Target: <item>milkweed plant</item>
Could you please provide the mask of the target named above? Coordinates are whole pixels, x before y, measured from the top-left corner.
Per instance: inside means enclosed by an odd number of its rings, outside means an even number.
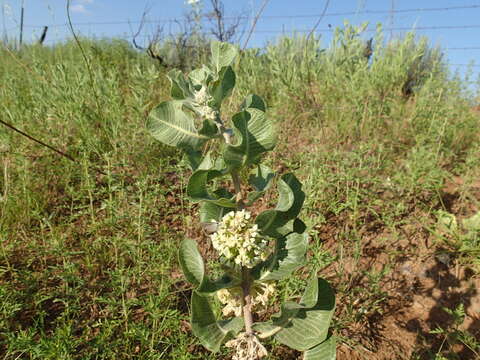
[[[261,163],[262,155],[274,149],[276,141],[273,123],[265,115],[266,105],[258,95],[248,95],[230,122],[221,115],[221,103],[232,93],[236,78],[232,65],[238,54],[236,47],[228,43],[211,42],[211,64],[192,71],[186,77],[180,70],[172,70],[167,75],[171,82],[171,95],[173,100],[163,102],[150,112],[146,125],[153,137],[163,143],[183,150],[187,161],[192,170],[186,189],[188,197],[199,204],[199,216],[225,273],[215,279],[208,275],[196,241],[186,238],[179,246],[179,261],[186,279],[194,286],[191,299],[191,329],[205,348],[216,353],[223,344],[233,350],[233,360],[256,360],[268,355],[262,341],[272,336],[278,343],[303,352],[303,360],[320,360],[335,359],[335,340],[328,332],[335,305],[334,293],[328,282],[314,275],[309,281],[299,302],[286,302],[280,306],[280,311],[267,321],[258,322],[256,314],[268,305],[276,290],[275,283],[290,276],[294,271],[305,263],[308,241],[306,226],[298,217],[305,199],[301,182],[291,173],[279,175]],[[278,195],[276,207],[255,214],[255,203],[275,185]],[[211,307],[215,298],[223,307],[220,315]]]

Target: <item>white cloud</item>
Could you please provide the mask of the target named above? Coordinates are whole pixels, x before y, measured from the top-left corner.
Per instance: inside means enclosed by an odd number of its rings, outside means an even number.
[[[84,5],[82,4],[75,4],[70,6],[70,10],[75,13],[87,13],[87,11]]]
[[[86,7],[86,5],[93,4],[94,0],[74,0],[74,4],[71,5],[70,8],[72,12],[78,13],[82,13],[84,14],[89,12]]]
[[[7,3],[4,3],[3,6],[3,10],[6,17],[12,17],[12,13],[13,14],[11,6]]]

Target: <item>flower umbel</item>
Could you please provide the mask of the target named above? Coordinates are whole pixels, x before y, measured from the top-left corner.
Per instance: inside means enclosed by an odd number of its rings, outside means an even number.
[[[213,98],[207,93],[207,88],[203,85],[200,90],[196,91],[194,94],[194,99],[197,104],[196,109],[200,115],[201,116],[206,118],[207,119],[211,120],[215,120],[217,113],[217,111],[216,111],[208,105],[209,101]]]
[[[220,254],[226,258],[235,262],[235,264],[251,268],[260,262],[266,259],[268,255],[268,240],[260,235],[257,224],[252,225],[250,220],[252,215],[247,210],[236,211],[232,211],[225,215],[219,225],[217,232],[211,235],[212,245]]]
[[[222,310],[223,315],[228,316],[233,314],[238,317],[242,315],[242,308],[241,303],[243,294],[242,289],[237,287],[237,288],[222,289],[216,292],[219,300],[224,306]],[[272,283],[259,283],[252,286],[250,293],[252,296],[251,304],[253,309],[265,308],[269,300],[275,294],[275,285]]]

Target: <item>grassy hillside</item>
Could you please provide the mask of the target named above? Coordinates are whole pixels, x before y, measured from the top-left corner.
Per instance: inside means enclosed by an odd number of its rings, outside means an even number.
[[[294,168],[306,185],[307,204],[304,216],[312,234],[309,265],[331,281],[337,291],[337,312],[333,327],[339,338],[338,359],[474,359],[480,352],[480,280],[480,219],[473,216],[480,210],[479,113],[473,110],[474,104],[467,85],[450,74],[440,51],[412,35],[384,44],[380,28],[370,50],[355,28],[338,29],[331,45],[298,37],[281,39],[263,48],[244,51],[236,67],[239,82],[226,111],[232,114],[245,94],[254,92],[267,99],[270,117],[276,120],[280,138],[278,152],[268,160],[280,173]],[[50,48],[31,46],[18,51],[0,50],[0,119],[68,154],[73,161],[29,140],[5,127],[0,127],[0,353],[3,359],[215,359],[194,340],[188,324],[189,288],[178,267],[176,254],[181,238],[207,239],[197,225],[194,206],[184,196],[186,166],[177,152],[154,141],[144,128],[145,116],[152,107],[168,97],[167,69],[122,41],[84,41],[83,53],[74,42]],[[278,299],[295,297],[305,280],[289,279],[281,284]],[[297,354],[271,343],[272,359],[296,359]]]

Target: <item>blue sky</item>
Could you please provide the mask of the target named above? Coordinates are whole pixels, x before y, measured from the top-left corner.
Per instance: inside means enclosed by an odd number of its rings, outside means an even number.
[[[331,33],[329,27],[341,26],[345,19],[356,25],[368,20],[371,30],[380,21],[385,28],[394,28],[385,32],[389,36],[398,36],[406,31],[402,29],[418,28],[417,33],[428,36],[435,45],[440,45],[446,49],[447,56],[451,64],[467,64],[476,60],[480,53],[480,0],[331,0],[325,15],[318,28],[327,45]],[[72,20],[77,31],[87,36],[108,37],[112,36],[125,37],[131,36],[132,28],[135,29],[145,7],[150,9],[148,17],[150,23],[144,28],[143,37],[153,33],[157,21],[164,24],[164,32],[175,32],[175,23],[166,21],[181,17],[190,9],[184,0],[71,0]],[[249,45],[260,46],[284,32],[308,30],[316,23],[326,4],[326,0],[270,0],[258,24]],[[49,45],[71,36],[66,25],[66,0],[25,0],[25,23],[24,40],[28,42],[38,38],[42,25],[51,25],[47,38]],[[0,0],[3,8],[1,30],[7,30],[9,36],[18,36],[21,0]],[[258,9],[264,0],[224,0],[227,16],[241,13],[248,17]],[[466,6],[471,8],[429,11],[402,11],[413,9],[422,9],[460,7]],[[464,73],[467,67],[463,65],[451,65]],[[475,67],[473,72],[478,73],[480,67]],[[210,0],[202,0],[207,4]],[[204,10],[209,11],[206,4]],[[478,49],[463,49],[473,47]]]

